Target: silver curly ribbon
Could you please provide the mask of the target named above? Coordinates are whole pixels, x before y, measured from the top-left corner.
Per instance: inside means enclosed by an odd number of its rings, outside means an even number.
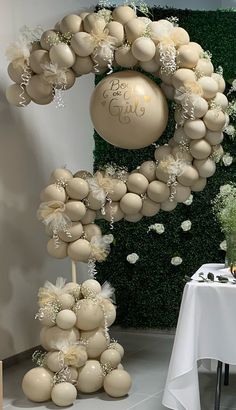
[[[95,278],[97,274],[96,265],[96,261],[93,259],[89,259],[88,262],[88,273],[90,277]]]
[[[26,100],[24,94],[25,96],[25,88],[28,84],[31,77],[32,76],[30,67],[27,65],[25,65],[23,71],[22,75],[21,76],[22,82],[21,80],[20,86],[21,90],[22,90],[20,94],[20,105],[23,107],[27,106],[26,105]]]

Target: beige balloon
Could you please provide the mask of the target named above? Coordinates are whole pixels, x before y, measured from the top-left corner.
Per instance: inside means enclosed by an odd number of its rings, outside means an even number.
[[[163,81],[160,86],[163,92],[166,97],[167,98],[171,100],[175,99],[174,98],[175,90],[173,86],[171,85],[165,84]]]
[[[117,21],[123,25],[127,23],[130,20],[135,18],[136,16],[135,10],[134,9],[130,7],[125,5],[123,5],[115,7],[112,13],[113,20]]]
[[[129,391],[131,387],[132,383],[131,378],[128,372],[124,371],[126,370],[114,369],[116,370],[113,370],[105,377],[104,382],[104,389],[106,393],[112,397],[116,397],[116,398],[125,396]]]
[[[121,208],[119,202],[110,202],[112,203],[107,203],[105,206],[105,212],[104,219],[108,221],[118,222],[119,220],[123,219],[124,215],[124,213]]]
[[[62,241],[61,241],[55,247],[55,240],[52,238],[48,241],[47,246],[47,251],[49,255],[55,258],[59,259],[63,259],[67,257],[67,252],[68,244]]]
[[[52,94],[47,97],[43,98],[32,98],[32,101],[37,104],[40,105],[46,105],[52,102],[54,98],[53,92]]]
[[[47,350],[59,350],[62,343],[62,342],[66,343],[70,343],[72,344],[76,342],[79,338],[79,332],[78,330],[74,328],[69,330],[63,330],[56,326],[53,327],[47,328],[43,337],[44,341],[44,344],[47,348]]]
[[[142,200],[140,196],[136,194],[132,193],[126,193],[122,198],[120,202],[120,206],[122,211],[126,214],[128,215],[132,215],[136,214],[141,210],[142,206]]]
[[[77,397],[77,391],[74,385],[68,382],[62,382],[55,385],[54,386],[51,392],[51,398],[52,400],[56,405],[61,407],[68,406],[72,405],[75,401]]]
[[[201,177],[191,186],[191,190],[194,192],[198,192],[202,191],[205,187],[207,182],[207,179],[205,178],[201,178]]]
[[[212,145],[216,145],[220,144],[223,140],[223,132],[221,131],[213,131],[207,130],[206,137],[205,135],[205,140],[210,144]]]
[[[74,261],[78,261],[86,263],[88,263],[91,253],[91,248],[90,244],[87,240],[83,239],[79,239],[73,242],[68,245],[68,256]]]
[[[190,151],[194,158],[199,159],[204,159],[208,157],[211,153],[211,145],[204,139],[198,139],[200,140],[195,140],[191,141],[190,146]]]
[[[81,223],[84,225],[90,224],[90,223],[94,222],[94,221],[96,217],[96,212],[90,209],[87,209],[85,214],[83,218],[81,219]]]
[[[196,73],[201,76],[211,76],[214,70],[213,63],[212,65],[211,61],[205,58],[200,58],[195,68]]]
[[[219,92],[223,93],[225,90],[226,85],[225,82],[224,78],[219,74],[217,73],[212,73],[211,77],[217,82],[218,86],[218,88]]]
[[[195,82],[196,78],[194,71],[191,70],[186,68],[181,68],[177,70],[176,70],[173,75],[172,78],[172,85],[177,89],[178,89],[186,82]]]
[[[81,170],[77,171],[74,175],[74,177],[82,178],[83,179],[88,180],[86,179],[90,178],[94,176],[89,172],[85,170]]]
[[[119,352],[117,350],[113,349],[106,349],[101,355],[100,360],[101,364],[105,365],[109,365],[114,369],[120,364],[121,360],[121,356]]]
[[[86,344],[86,348],[89,360],[90,359],[94,359],[100,356],[103,351],[107,349],[108,343],[104,334],[101,330],[98,330],[94,332],[89,336],[89,332],[82,332],[82,333],[81,337],[85,340],[87,340]]]
[[[41,66],[44,65],[49,65],[50,61],[49,59],[49,55],[48,51],[44,50],[37,50],[30,53],[29,63],[31,70],[37,74],[42,74],[44,70],[45,69]]]
[[[62,294],[58,296],[58,302],[60,303],[61,307],[61,309],[70,309],[74,306],[75,302],[74,296],[72,295],[68,292],[68,293],[62,293]],[[66,289],[64,289],[65,291],[66,292]]]
[[[185,134],[183,127],[178,127],[180,128],[175,129],[174,136],[174,141],[178,144],[182,144],[184,142],[188,143],[190,141],[189,137]]]
[[[206,133],[206,127],[204,123],[201,119],[197,119],[193,120],[189,119],[191,120],[187,120],[184,124],[184,131],[187,136],[192,139],[200,139],[204,137]]]
[[[154,155],[156,160],[159,161],[160,161],[171,154],[171,149],[168,144],[161,146],[157,148],[156,149]]]
[[[72,69],[67,69],[65,73],[65,81],[62,83],[60,76],[55,79],[54,83],[54,87],[57,89],[61,89],[63,85],[63,89],[65,90],[67,90],[69,89],[74,85],[76,78],[75,74]]]
[[[51,392],[53,387],[53,373],[43,367],[37,367],[28,371],[24,376],[22,382],[22,389],[26,397],[30,400],[34,402],[39,402],[37,403],[44,402],[50,400],[51,396]]]
[[[83,20],[84,31],[88,32],[89,33],[95,29],[96,32],[97,30],[101,33],[104,29],[106,25],[106,22],[104,18],[96,13],[89,13]]]
[[[229,102],[227,98],[223,93],[219,92],[217,92],[215,97],[213,101],[216,105],[216,106],[220,106],[223,111],[225,111],[227,109]]]
[[[83,57],[87,57],[91,54],[92,54],[94,50],[95,44],[94,40],[91,34],[84,32],[77,32],[72,38],[71,42],[71,46],[74,51],[78,56]]]
[[[143,205],[141,211],[142,215],[147,217],[151,217],[155,215],[159,212],[160,208],[160,204],[151,200],[152,199],[146,198],[143,201]]]
[[[98,84],[93,93],[90,104],[90,109],[92,121],[97,132],[107,141],[113,145],[123,148],[142,148],[149,145],[160,137],[166,126],[168,118],[168,109],[166,100],[159,87],[152,81],[142,74],[132,71],[122,71],[124,72],[114,73],[105,78]]]
[[[190,42],[189,45],[197,51],[199,56],[203,53],[203,49],[202,48],[198,43],[194,42]]]
[[[154,43],[150,38],[146,37],[138,37],[133,43],[131,48],[132,52],[132,53],[136,59],[142,62],[146,62],[150,61],[154,57],[156,52],[156,48]]]
[[[163,40],[163,38],[168,38],[173,30],[173,25],[167,20],[162,19],[160,20],[151,22],[148,26],[148,31],[150,34],[150,38],[157,44]]]
[[[54,45],[50,48],[49,55],[50,59],[53,64],[58,64],[56,65],[60,68],[69,68],[73,66],[75,62],[75,54],[73,51],[67,44],[63,43],[59,43],[59,44]]]
[[[188,44],[189,45],[183,45],[179,47],[177,57],[177,65],[181,68],[188,68],[192,69],[193,68],[197,65],[199,58],[199,54],[196,50],[195,48]]]
[[[174,42],[176,47],[178,47],[189,44],[190,40],[189,35],[186,30],[183,29],[183,28],[176,26],[178,27],[174,27],[173,31],[171,33],[171,38]]]
[[[159,71],[160,66],[154,58],[150,59],[152,60],[146,61],[141,61],[140,63],[140,67],[145,71],[152,74],[157,73],[158,69]],[[162,88],[163,92],[165,91]]]
[[[93,71],[94,67],[94,64],[91,58],[92,57],[83,57],[77,56],[75,62],[72,67],[73,70],[77,76],[88,74]]]
[[[125,195],[127,191],[127,187],[125,183],[122,180],[118,179],[113,179],[112,182],[112,187],[109,191],[108,189],[108,197],[113,201],[118,201]]]
[[[99,199],[97,197],[96,192],[90,191],[86,199],[88,202],[88,207],[93,210],[98,210],[102,208],[103,202]]]
[[[203,98],[199,96],[195,96],[190,100],[192,100],[193,108],[193,114],[195,118],[201,118],[205,115],[208,110],[208,102]]]
[[[129,191],[138,194],[144,194],[146,191],[149,183],[147,178],[143,175],[141,174],[136,173],[129,175],[129,176],[126,183]]]
[[[68,169],[64,168],[56,168],[51,174],[50,179],[50,183],[53,184],[59,181],[65,182],[69,180],[74,177],[73,176],[72,174]]]
[[[64,330],[67,330],[72,328],[75,324],[77,319],[75,313],[72,311],[68,309],[64,309],[59,312],[58,313],[56,317],[56,323],[58,327]]]
[[[43,49],[49,51],[52,45],[58,43],[59,40],[58,33],[57,33],[53,30],[46,30],[42,35],[40,40],[40,44]]]
[[[64,292],[73,296],[79,299],[81,295],[80,288],[81,290],[81,286],[77,283],[73,282],[68,282],[63,288],[63,292]]]
[[[40,195],[40,199],[44,202],[53,201],[58,201],[65,202],[66,200],[66,193],[64,188],[54,183],[55,184],[51,184],[48,186],[42,191]]]
[[[201,87],[203,91],[203,97],[208,100],[209,99],[211,99],[215,97],[217,92],[218,92],[218,85],[216,81],[211,77],[206,76],[202,76],[198,81],[198,83]]]
[[[225,114],[217,109],[210,109],[205,115],[203,119],[204,122],[207,128],[212,131],[222,131],[224,127],[226,120]]]
[[[175,209],[177,205],[177,202],[173,200],[171,201],[172,200],[168,200],[166,201],[161,203],[161,209],[164,211],[169,212]]]
[[[68,371],[66,377],[66,381],[68,381],[68,382],[73,384],[77,382],[78,376],[78,372],[77,368],[72,366],[68,366]]]
[[[170,195],[170,191],[167,185],[164,183],[160,181],[152,181],[149,185],[148,187],[147,194],[150,199],[155,202],[159,202],[158,203],[166,201],[169,197]]]
[[[46,360],[46,365],[49,369],[50,371],[55,372],[59,372],[64,366],[64,356],[62,352],[60,351],[54,351],[46,354],[45,358]]]
[[[191,193],[191,189],[188,187],[182,185],[178,183],[177,184],[175,187],[176,192],[174,197],[174,201],[178,202],[179,203],[185,202],[189,197]]]
[[[122,345],[121,345],[117,342],[112,342],[111,344],[110,342],[109,348],[110,348],[114,349],[118,351],[122,359],[124,355],[124,349]]]
[[[60,31],[63,33],[70,33],[74,34],[82,30],[83,28],[82,19],[79,15],[73,14],[69,15],[68,15],[63,18],[60,24]]]
[[[72,222],[71,227],[69,227],[66,231],[60,231],[59,233],[59,237],[62,241],[67,242],[71,242],[75,241],[81,237],[83,233],[83,225],[79,222]]]
[[[140,212],[135,214],[129,215],[125,215],[124,219],[129,222],[135,223],[141,220],[143,216]]]
[[[116,46],[119,46],[123,44],[124,40],[124,28],[123,26],[120,22],[116,21],[111,21],[106,25],[106,29],[108,29],[109,33],[109,35],[115,38],[116,40]]]
[[[182,185],[186,186],[190,186],[194,184],[198,179],[199,176],[197,170],[193,167],[190,165],[185,165],[181,174],[177,179]]]
[[[107,325],[109,327],[115,322],[116,316],[116,308],[111,301],[107,299],[103,299],[102,302],[102,303],[105,313]]]
[[[194,167],[196,167],[201,177],[206,178],[210,177],[214,174],[216,169],[216,165],[214,161],[209,158],[201,160],[199,160],[195,159],[193,163]]]
[[[139,169],[140,174],[144,175],[147,179],[150,182],[156,179],[156,174],[155,176],[156,170],[156,163],[153,161],[146,161],[142,163]]]
[[[130,45],[126,45],[126,44],[118,48],[115,52],[115,60],[118,65],[125,68],[131,68],[135,66],[138,62],[138,60],[133,56]]]
[[[98,301],[96,301],[89,299],[83,299],[79,301],[78,300],[76,307],[77,322],[76,323],[77,328],[78,328],[85,331],[92,330],[98,327],[100,324],[103,318],[103,312],[101,307]]]
[[[102,370],[100,363],[96,360],[88,360],[85,365],[79,372],[77,386],[76,386],[79,391],[79,392],[86,393],[93,393],[97,391],[102,387],[104,378]]]
[[[162,163],[160,160],[160,164],[157,166],[156,173],[156,179],[158,179],[158,180],[163,182],[166,183],[169,181],[170,176],[168,172],[168,170],[162,168]]]
[[[75,177],[76,178],[70,179],[72,180],[67,181],[66,190],[67,193],[70,198],[78,200],[82,200],[83,199],[88,195],[89,191],[89,186],[87,182],[84,179]]]
[[[37,75],[32,76],[26,86],[26,90],[29,96],[37,101],[38,99],[41,100],[47,99],[52,97],[53,90],[51,85],[44,79],[43,75],[41,75],[35,74]]]
[[[102,232],[100,227],[96,224],[92,223],[94,224],[89,224],[84,226],[84,230],[85,238],[86,239],[89,241],[91,241],[92,237],[97,236],[102,236]]]
[[[31,99],[31,98],[27,93],[25,90],[24,86],[22,90],[21,86],[18,84],[12,84],[6,88],[6,98],[8,102],[9,103],[18,107],[22,107],[27,105],[30,103]]]
[[[80,221],[85,215],[86,213],[86,208],[83,202],[74,200],[69,200],[65,205],[65,212],[72,222]]]
[[[96,295],[100,293],[102,289],[100,284],[97,280],[93,279],[89,279],[85,281],[84,281],[82,285],[81,286],[81,291],[84,297],[90,297]]]
[[[12,63],[10,63],[7,68],[8,74],[12,81],[13,81],[18,84],[21,84],[23,82],[22,75],[24,72],[24,67],[23,67],[20,65],[14,66],[14,64]],[[30,72],[32,75],[31,69]]]

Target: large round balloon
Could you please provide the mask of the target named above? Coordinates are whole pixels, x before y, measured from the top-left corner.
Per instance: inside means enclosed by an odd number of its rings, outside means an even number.
[[[102,80],[97,86],[92,95],[90,105],[90,111],[92,120],[94,127],[101,137],[113,145],[121,148],[132,149],[136,149],[146,147],[158,139],[162,134],[166,127],[168,118],[168,107],[164,95],[158,85],[141,73],[134,71],[125,71],[114,73]]]

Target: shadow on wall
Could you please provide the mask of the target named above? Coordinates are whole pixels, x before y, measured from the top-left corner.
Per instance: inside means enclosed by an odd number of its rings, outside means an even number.
[[[38,186],[44,186],[36,153],[32,144],[30,128],[24,124],[23,116],[6,102],[3,90],[0,89],[0,121],[1,125],[0,142],[0,275],[1,279],[0,292],[0,340],[6,357],[14,352],[14,345],[13,334],[9,333],[7,321],[14,320],[14,326],[21,328],[22,332],[26,332],[28,318],[32,318],[32,314],[24,303],[33,297],[26,292],[32,289],[37,276],[40,275],[46,255],[42,242],[42,237],[39,233],[39,224],[35,215],[38,204]],[[3,316],[7,306],[7,318]],[[9,323],[9,328],[13,327],[13,323]]]

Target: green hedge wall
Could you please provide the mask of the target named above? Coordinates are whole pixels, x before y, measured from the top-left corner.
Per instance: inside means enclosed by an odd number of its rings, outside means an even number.
[[[116,288],[117,312],[117,323],[124,327],[161,328],[170,328],[176,325],[182,293],[184,285],[183,279],[186,274],[191,275],[204,263],[224,261],[225,253],[219,249],[220,242],[224,239],[212,214],[211,203],[221,184],[235,180],[235,162],[229,168],[218,164],[216,175],[210,179],[204,191],[200,193],[195,193],[192,205],[179,204],[175,210],[169,213],[161,212],[151,218],[144,218],[139,222],[134,224],[124,221],[116,223],[114,229],[115,242],[107,261],[101,264],[97,264],[98,280],[102,282],[108,280]],[[200,11],[154,8],[152,10],[154,20],[177,15],[179,19],[179,25],[185,28],[188,32],[192,41],[199,42],[205,50],[209,50],[212,54],[212,60],[215,67],[223,66],[225,79],[235,78],[236,74],[236,43],[235,39],[236,13],[229,11]],[[152,160],[155,148],[151,146],[140,150],[123,150],[108,144],[95,131],[94,169],[96,170],[107,163],[113,162],[122,166],[128,166],[130,171],[146,160]],[[173,108],[167,129],[158,143],[163,144],[171,137],[174,129]],[[165,232],[159,235],[153,231],[147,234],[148,226],[156,222],[165,224]],[[236,141],[232,141],[226,136],[224,142],[224,151],[233,154],[236,150]],[[127,262],[126,256],[133,252],[137,253],[141,259],[133,266]],[[181,222],[189,218],[192,222],[192,228],[188,233],[184,233],[180,227]],[[170,264],[171,257],[177,254],[183,258],[183,263],[176,267]],[[105,232],[109,232],[109,223],[99,221]],[[96,77],[96,84],[100,81],[102,77]]]

